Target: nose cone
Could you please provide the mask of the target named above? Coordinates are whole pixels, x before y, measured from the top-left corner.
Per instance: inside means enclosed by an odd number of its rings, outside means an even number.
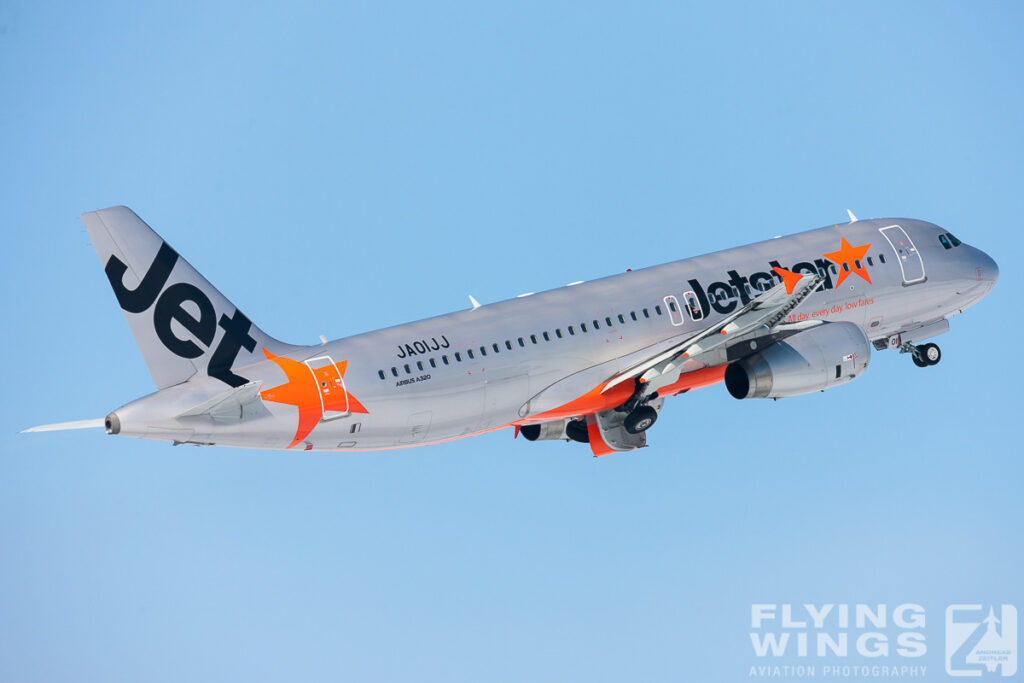
[[[965,263],[971,270],[967,273],[968,279],[978,283],[976,289],[983,288],[987,294],[995,285],[995,281],[999,279],[999,268],[988,254],[975,247],[969,247],[968,257]]]
[[[974,276],[978,281],[988,283],[990,290],[998,280],[999,272],[999,268],[995,261],[987,254],[981,250],[975,249],[974,262]]]
[[[968,272],[964,273],[965,277],[964,287],[961,291],[963,306],[962,310],[979,302],[992,291],[999,276],[999,270],[995,261],[986,253],[976,248],[969,247],[969,251],[965,253],[966,257],[964,265],[969,268]]]

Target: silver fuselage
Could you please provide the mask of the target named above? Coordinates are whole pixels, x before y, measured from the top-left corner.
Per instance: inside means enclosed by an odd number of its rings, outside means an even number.
[[[563,399],[569,402],[637,360],[717,322],[748,299],[779,280],[772,272],[773,265],[799,272],[817,271],[826,274],[826,283],[795,311],[793,320],[815,318],[856,323],[873,343],[947,319],[977,302],[991,290],[999,273],[995,263],[985,253],[968,245],[945,249],[938,237],[946,231],[930,223],[907,219],[876,219],[826,227],[344,338],[318,346],[296,347],[284,355],[298,361],[327,357],[333,362],[347,361],[344,388],[366,408],[366,413],[339,411],[319,421],[295,448],[332,451],[381,449],[425,445],[532,421]],[[259,414],[243,421],[225,422],[206,416],[171,417],[225,390],[220,380],[198,377],[130,403],[117,411],[121,434],[172,441],[258,448],[286,448],[296,433],[297,407],[264,401]],[[837,286],[840,268],[821,259],[839,248],[841,237],[853,245],[870,245],[863,265],[872,282],[852,272]],[[236,373],[267,388],[287,382],[280,365],[266,360],[235,369]],[[893,245],[891,226],[899,226],[913,244]],[[685,293],[692,292],[696,310],[691,312]]]

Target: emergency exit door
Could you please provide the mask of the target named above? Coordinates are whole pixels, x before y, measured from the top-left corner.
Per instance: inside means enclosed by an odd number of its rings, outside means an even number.
[[[318,388],[322,410],[322,421],[328,421],[349,415],[349,400],[344,381],[344,360],[340,369],[331,357],[326,355],[306,360],[306,364],[312,374]]]

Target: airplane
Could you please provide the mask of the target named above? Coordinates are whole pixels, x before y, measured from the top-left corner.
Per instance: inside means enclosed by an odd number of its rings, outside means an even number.
[[[847,384],[868,369],[872,350],[898,350],[920,367],[931,367],[942,359],[938,345],[921,342],[948,331],[950,318],[981,300],[996,284],[999,269],[991,257],[930,222],[901,218],[858,220],[817,229],[485,305],[470,297],[472,308],[315,345],[294,345],[275,340],[252,322],[129,208],[118,206],[81,215],[107,276],[158,390],[112,411],[105,418],[31,428],[40,431],[102,426],[110,434],[191,445],[315,451],[365,451],[430,445],[508,428],[530,441],[555,439],[588,444],[594,457],[643,448],[667,398],[719,383],[736,399],[794,397]]]

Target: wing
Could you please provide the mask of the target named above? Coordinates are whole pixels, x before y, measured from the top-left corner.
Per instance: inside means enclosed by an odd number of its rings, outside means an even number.
[[[689,336],[680,336],[584,370],[544,389],[522,406],[520,416],[535,424],[549,421],[578,422],[582,416],[587,438],[571,438],[588,441],[595,456],[641,448],[647,443],[645,433],[626,429],[627,416],[640,406],[652,408],[656,417],[663,404],[663,397],[655,393],[664,387],[677,384],[684,369],[693,380],[692,387],[703,386],[721,379],[716,370],[726,363],[748,354],[752,348],[767,345],[801,330],[821,324],[818,320],[795,323],[781,322],[820,286],[824,278],[816,274],[801,275],[779,268],[783,281],[753,299],[746,305],[705,330]],[[595,386],[581,397],[580,387]],[[566,438],[563,431],[556,436],[544,438]],[[641,387],[636,386],[635,378],[641,379]]]
[[[716,324],[633,366],[610,379],[603,388],[604,393],[623,382],[639,377],[651,391],[676,381],[685,364],[691,361],[702,367],[720,365],[730,360],[729,349],[742,342],[750,342],[766,337],[775,338],[817,325],[822,321],[807,321],[799,323],[782,323],[784,319],[799,306],[820,286],[824,278],[817,274],[801,275],[778,269],[783,280]]]

